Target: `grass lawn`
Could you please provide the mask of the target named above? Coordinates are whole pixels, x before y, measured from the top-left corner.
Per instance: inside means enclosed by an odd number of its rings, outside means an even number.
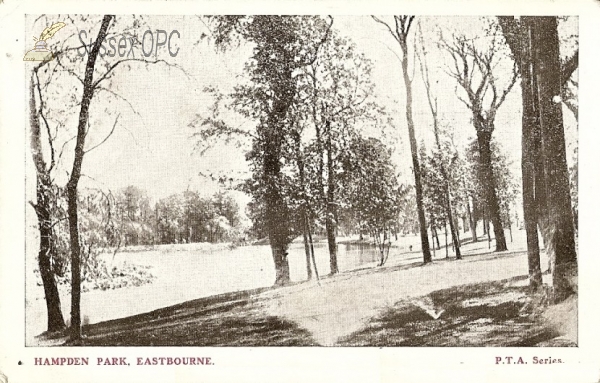
[[[577,296],[560,305],[548,308],[544,293],[531,294],[528,289],[526,252],[516,243],[512,252],[489,253],[487,243],[463,244],[464,260],[437,258],[433,264],[424,265],[415,257],[401,257],[385,266],[349,271],[323,278],[319,281],[297,282],[284,287],[268,287],[221,294],[192,300],[136,315],[85,325],[82,345],[91,346],[320,346],[505,346],[577,346]],[[65,337],[37,337],[38,345],[64,344]]]

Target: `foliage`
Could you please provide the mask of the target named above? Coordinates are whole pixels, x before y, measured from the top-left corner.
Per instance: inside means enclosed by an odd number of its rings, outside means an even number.
[[[145,267],[126,263],[112,266],[107,261],[107,255],[106,251],[109,247],[116,246],[117,240],[122,234],[123,227],[119,222],[118,216],[115,212],[115,199],[111,193],[105,193],[99,190],[84,190],[79,197],[78,205],[80,242],[82,251],[81,258],[82,290],[118,288],[132,285],[136,286],[151,282],[154,277]],[[64,188],[56,188],[55,199],[51,213],[54,222],[53,241],[56,251],[52,266],[56,281],[60,284],[70,285],[70,248],[69,233],[66,219],[66,193]]]
[[[182,243],[236,241],[243,233],[238,205],[232,197],[222,192],[217,193],[210,197],[201,197],[198,192],[188,190],[182,193],[169,196],[158,201],[155,206],[155,217],[156,222],[155,233],[155,240],[159,243]]]
[[[350,211],[361,230],[372,233],[380,249],[380,265],[384,264],[389,253],[392,232],[397,232],[402,199],[407,193],[407,189],[399,185],[395,167],[391,160],[391,151],[379,139],[356,136],[350,144],[349,149],[343,156],[343,173],[342,178],[347,201],[346,209]]]

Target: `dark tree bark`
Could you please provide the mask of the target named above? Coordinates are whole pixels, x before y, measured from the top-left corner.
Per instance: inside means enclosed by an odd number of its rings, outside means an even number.
[[[53,232],[50,213],[41,201],[48,197],[43,188],[49,185],[38,179],[37,194],[38,202],[36,205],[36,211],[40,236],[40,249],[38,255],[38,264],[44,288],[47,311],[47,329],[50,333],[64,329],[65,324],[61,309],[60,297],[52,269],[52,261],[56,256],[56,251],[53,241]]]
[[[266,221],[266,225],[274,262],[276,274],[275,285],[283,285],[289,283],[290,279],[288,258],[289,234],[289,227],[281,222],[288,222],[288,210],[284,200],[280,193],[277,180],[280,176],[280,164],[279,159],[276,153],[270,152],[273,149],[268,149],[265,154],[263,169],[263,174],[266,187],[265,199]],[[276,146],[276,143],[270,143],[266,146]]]
[[[52,263],[56,256],[56,248],[54,243],[53,226],[51,214],[52,183],[48,167],[44,158],[42,148],[39,115],[36,108],[34,79],[32,75],[30,86],[30,111],[31,145],[32,154],[36,170],[36,204],[32,203],[38,220],[38,227],[40,238],[40,244],[38,256],[38,265],[44,289],[47,312],[47,332],[61,331],[65,326],[64,318],[61,309],[60,297],[52,268]]]
[[[316,278],[316,279],[318,283],[320,278],[319,275],[315,257],[313,242],[312,235],[312,231],[310,223],[309,224],[308,219],[306,223],[307,227],[307,230],[310,247],[311,258]]]
[[[483,235],[487,235],[488,234],[488,230],[487,219],[485,218],[483,218]]]
[[[488,240],[488,248],[491,248],[491,236],[489,228],[489,220],[486,220],[485,222],[487,227],[487,231],[486,229]]]
[[[327,121],[325,126],[327,137],[327,178],[326,217],[325,221],[328,246],[330,257],[330,274],[333,275],[338,273],[336,234],[336,227],[337,225],[336,218],[335,189],[335,177],[332,150],[333,152],[331,134],[331,122]]]
[[[470,228],[472,236],[472,240],[473,242],[477,242],[478,240],[476,230],[476,223],[475,223],[473,215],[471,211],[470,204],[468,196],[467,197],[467,202],[466,204],[469,221]]]
[[[537,86],[533,72],[531,43],[533,20],[529,17],[522,18],[522,25],[518,26],[514,19],[507,17],[499,17],[503,32],[517,62],[521,76],[522,104],[522,172],[524,220],[527,242],[529,277],[531,288],[535,290],[541,286],[542,282],[537,226],[538,222],[538,214],[541,210],[537,198],[537,190],[536,186],[540,186],[538,175],[544,173],[538,168],[539,148],[539,112],[536,101],[537,93]]]
[[[441,247],[440,243],[437,229],[434,229],[435,238],[437,246],[437,250],[440,250],[441,248]]]
[[[549,267],[553,272],[555,299],[560,301],[574,292],[570,279],[577,276],[577,264],[573,225],[568,223],[570,207],[569,181],[566,160],[562,111],[560,103],[552,99],[561,94],[569,78],[578,65],[578,51],[561,66],[557,28],[557,19],[553,17],[525,17],[520,25],[513,19],[508,17],[499,17],[500,23],[513,54],[519,63],[523,83],[527,84],[527,90],[523,91],[524,117],[523,115],[524,145],[527,129],[529,137],[531,151],[524,152],[524,219],[528,234],[528,245],[530,276],[534,287],[541,283],[541,277],[536,277],[539,272],[539,248],[536,222],[540,227],[549,259]],[[552,258],[559,267],[552,267]],[[527,166],[529,175],[525,177],[525,166]],[[532,153],[529,158],[525,159],[525,153]]]
[[[507,250],[507,246],[501,219],[499,201],[497,195],[495,178],[493,173],[491,155],[491,143],[492,131],[488,129],[477,129],[477,137],[482,171],[484,179],[484,190],[487,208],[487,211],[494,227],[494,233],[496,241],[496,252]]]
[[[306,197],[304,167],[304,161],[301,146],[301,138],[300,134],[297,130],[294,134],[294,140],[296,147],[297,163],[300,185],[302,193],[303,205],[301,208],[301,217],[303,238],[306,260],[307,280],[311,280],[312,278],[311,257],[310,248],[308,237],[309,228],[308,223],[308,215],[307,213],[309,201]]]
[[[406,113],[408,124],[410,142],[415,183],[416,198],[422,250],[424,263],[428,263],[432,261],[430,251],[427,235],[426,224],[423,202],[423,195],[420,165],[418,159],[418,152],[414,129],[414,123],[412,119],[412,91],[408,75],[407,60],[405,53],[403,60],[404,81],[406,86],[407,102]]]
[[[541,129],[543,140],[544,166],[546,173],[546,194],[548,210],[548,228],[550,235],[546,245],[546,251],[553,256],[554,261],[553,280],[555,302],[560,302],[575,293],[572,278],[577,278],[577,257],[574,238],[574,231],[567,162],[562,110],[562,104],[553,98],[560,96],[563,83],[565,79],[561,69],[559,42],[557,27],[558,22],[556,17],[538,17],[536,21],[533,35],[535,64],[538,84],[538,97],[540,105]]]
[[[311,256],[310,249],[310,245],[308,239],[308,229],[307,220],[305,214],[301,214],[303,215],[302,219],[304,224],[303,231],[303,240],[305,251],[306,262],[307,276],[307,280],[311,280],[312,279]]]
[[[78,225],[77,198],[77,190],[80,177],[84,154],[84,149],[86,134],[86,128],[89,117],[89,109],[91,101],[93,97],[94,89],[93,77],[96,60],[100,51],[100,47],[106,36],[109,25],[112,20],[113,16],[109,15],[105,15],[93,47],[89,53],[85,71],[83,92],[79,116],[74,161],[73,166],[67,186],[68,218],[70,236],[71,256],[71,271],[72,275],[71,290],[71,336],[73,340],[77,340],[81,339],[81,313],[80,309],[81,289],[81,270],[80,266],[81,254]]]
[[[433,248],[432,246],[433,254],[434,258],[436,256],[435,251],[436,253],[435,242],[435,229],[432,225],[431,228],[431,235]],[[432,220],[431,222],[433,222]]]
[[[444,224],[444,228],[445,246],[445,257],[448,258],[449,258],[448,249],[448,229],[446,224]]]
[[[532,110],[527,112],[532,113],[531,118],[531,138],[532,142],[531,146],[534,166],[534,199],[533,206],[536,210],[536,215],[537,223],[542,234],[542,239],[545,247],[546,241],[550,234],[548,224],[548,210],[546,192],[546,174],[544,161],[545,161],[543,138],[541,130],[540,109],[538,94],[537,74],[535,65],[530,65],[532,93]]]
[[[450,197],[448,192],[447,206],[446,208],[449,222],[450,224],[450,228],[453,246],[455,250],[456,256],[458,260],[462,259],[460,248],[460,244],[458,234],[458,229],[452,215],[452,210],[449,199]]]
[[[458,218],[455,214],[455,219],[454,223],[456,230],[457,244],[460,249],[461,246],[460,230]]]

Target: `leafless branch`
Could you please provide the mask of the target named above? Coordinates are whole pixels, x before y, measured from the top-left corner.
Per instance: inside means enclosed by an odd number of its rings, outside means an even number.
[[[510,82],[506,89],[504,91],[499,101],[495,104],[494,109],[497,109],[496,110],[501,106],[509,92],[510,92],[512,88],[515,84],[517,80],[518,76],[518,70],[517,65],[518,64],[514,63],[513,68],[513,74]]]
[[[56,55],[56,60],[59,66],[64,69],[68,73],[74,77],[83,85],[84,83],[83,79],[76,73],[71,69],[67,67],[64,66],[60,60],[60,55]]]
[[[92,88],[96,89],[100,83],[113,73],[113,70],[118,66],[126,62],[140,62],[146,64],[152,64],[163,63],[169,67],[173,67],[178,69],[182,71],[188,78],[191,78],[187,71],[178,65],[170,63],[162,59],[153,60],[153,61],[149,60],[132,58],[121,59],[117,61],[110,66],[103,75],[98,78],[93,84]]]
[[[65,148],[68,143],[76,138],[76,134],[69,139],[64,142],[62,146],[58,156],[58,157],[59,162],[61,158]]]
[[[98,147],[104,143],[111,137],[115,130],[120,114],[115,118],[115,121],[111,130],[108,134],[101,142],[89,149],[83,152],[86,154]]]
[[[50,165],[48,169],[48,173],[54,168],[55,164],[55,152],[53,144],[52,136],[50,130],[49,124],[43,111],[44,109],[44,100],[42,95],[38,73],[37,68],[34,72],[36,79],[36,87],[38,91],[38,95],[40,99],[40,104],[38,112],[44,122],[46,128],[48,141],[50,149],[51,161]]]
[[[134,114],[136,114],[143,121],[141,114],[136,110],[128,99],[124,97],[110,89],[100,86],[99,85],[96,89],[100,91],[104,91],[109,93],[115,97],[123,101],[127,104]]]
[[[420,23],[418,23],[418,44],[420,47],[420,53],[417,53],[417,57],[419,62],[420,69],[422,77],[426,90],[427,97],[429,105],[434,121],[434,126],[437,126],[437,117],[438,113],[437,102],[437,98],[432,94],[430,81],[429,78],[429,72],[426,59],[426,54],[422,32]],[[415,38],[414,51],[418,52],[416,39]]]
[[[372,19],[378,23],[383,25],[387,28],[389,32],[399,44],[400,42],[400,38],[392,29],[387,23],[372,15]],[[397,25],[397,21],[395,18],[396,23]]]
[[[409,33],[411,25],[415,18],[415,16],[405,16],[405,23],[406,27],[404,31],[405,35],[406,35]]]

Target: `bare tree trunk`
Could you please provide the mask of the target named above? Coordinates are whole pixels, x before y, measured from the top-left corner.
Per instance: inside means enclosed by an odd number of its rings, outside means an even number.
[[[38,225],[40,237],[40,247],[38,255],[38,265],[44,288],[48,318],[47,325],[47,331],[52,332],[64,329],[65,324],[61,309],[61,305],[60,298],[52,268],[52,262],[56,257],[56,250],[53,238],[52,219],[45,201],[49,197],[45,194],[51,189],[45,189],[51,185],[42,186],[44,183],[38,175],[37,197],[36,212],[38,220]]]
[[[446,258],[449,258],[448,249],[448,237],[447,226],[448,225],[444,224],[445,243],[445,252]]]
[[[470,229],[471,229],[472,239],[473,243],[478,241],[476,230],[476,224],[473,217],[470,206],[469,198],[467,195],[467,203],[466,205],[468,214]]]
[[[303,225],[303,240],[306,258],[307,280],[312,280],[312,271],[310,263],[310,246],[308,240],[308,234],[309,230],[307,209],[308,211],[308,200],[306,196],[305,188],[304,165],[304,161],[301,146],[301,140],[300,133],[296,132],[294,136],[297,159],[297,164],[299,176],[300,186],[302,192],[303,204],[301,207],[301,218]]]
[[[334,199],[335,195],[335,180],[333,162],[330,120],[326,122],[327,134],[327,195],[326,218],[326,229],[330,259],[330,275],[338,274],[337,253],[337,249],[335,232],[336,228],[336,207]]]
[[[455,216],[455,221],[456,234],[458,242],[458,246],[460,249],[461,245],[460,230],[460,228],[458,218],[459,217]]]
[[[486,201],[488,213],[494,227],[494,231],[496,242],[496,252],[507,250],[506,241],[500,215],[500,209],[496,189],[495,177],[493,173],[491,155],[491,148],[490,146],[492,133],[488,130],[480,129],[477,129],[477,135],[482,171],[485,180],[484,185]]]
[[[487,235],[488,233],[488,222],[486,214],[485,207],[482,211],[483,219],[482,218],[483,228],[483,235]]]
[[[540,109],[543,152],[545,157],[544,166],[546,173],[546,194],[548,205],[548,229],[551,234],[545,250],[550,254],[554,254],[553,284],[555,301],[560,302],[576,292],[571,279],[577,277],[577,257],[574,238],[574,231],[565,141],[562,110],[562,104],[552,99],[560,96],[562,87],[562,78],[560,57],[559,42],[557,27],[558,22],[556,17],[540,17],[535,19],[534,40],[534,50],[537,76],[538,84],[538,98],[540,102]]]
[[[455,225],[454,218],[453,220],[452,210],[449,199],[450,196],[448,191],[447,198],[448,198],[447,203],[447,207],[446,207],[448,214],[448,218],[450,225],[450,229],[452,240],[453,246],[456,254],[456,258],[460,260],[462,258],[460,250],[460,246],[457,233],[458,229]]]
[[[408,51],[406,39],[400,41],[403,54],[402,59],[402,65],[403,77],[406,93],[406,115],[412,159],[416,196],[418,219],[420,230],[421,244],[423,255],[423,259],[424,263],[428,263],[432,261],[427,233],[427,228],[423,203],[423,195],[420,164],[418,157],[418,149],[415,134],[414,123],[412,113],[412,82],[409,76],[408,69]]]
[[[491,249],[491,236],[489,226],[489,220],[487,220],[485,221],[486,227],[486,231],[488,239],[488,249]]]
[[[80,266],[81,254],[78,225],[77,198],[77,193],[78,184],[81,174],[81,169],[83,161],[85,140],[87,134],[86,127],[89,117],[89,108],[94,92],[93,76],[96,60],[99,53],[100,47],[106,36],[108,28],[113,16],[109,15],[105,15],[93,47],[89,53],[85,71],[85,75],[83,85],[83,93],[78,123],[75,151],[73,166],[67,186],[68,218],[70,236],[71,256],[71,335],[72,339],[76,341],[81,339],[81,313],[80,308],[81,286],[81,268]]]
[[[545,160],[543,140],[541,129],[540,110],[539,100],[537,95],[538,89],[536,69],[535,66],[531,70],[533,93],[533,110],[536,114],[535,119],[535,123],[532,127],[532,139],[533,141],[532,148],[534,167],[534,205],[536,209],[536,213],[537,223],[542,234],[542,240],[545,247],[547,240],[551,234],[549,230],[548,217],[548,203],[546,195],[546,181]]]
[[[266,177],[267,191],[265,195],[266,220],[269,240],[272,252],[276,274],[275,285],[284,285],[290,282],[289,266],[287,257],[288,255],[289,235],[288,228],[286,224],[288,216],[287,213],[287,207],[277,188],[276,182],[273,180],[279,177],[280,169],[280,164],[278,159],[269,152],[265,156],[264,172]]]
[[[307,228],[310,247],[311,257],[315,274],[318,283],[319,279],[319,275],[315,257],[313,242],[312,236],[311,231],[312,233],[311,227],[308,221],[307,222]]]
[[[36,109],[34,80],[32,75],[30,86],[30,110],[31,144],[32,155],[36,169],[36,204],[31,203],[36,213],[40,238],[40,245],[38,255],[38,266],[42,280],[47,311],[47,331],[52,332],[64,329],[65,325],[64,318],[61,309],[60,297],[52,268],[52,261],[56,256],[56,248],[54,242],[51,211],[52,183],[47,165],[44,159],[41,141],[41,133],[39,116]]]
[[[307,280],[311,280],[312,278],[312,274],[310,252],[310,246],[308,240],[308,225],[306,215],[303,211],[302,215],[303,215],[302,219],[304,223],[303,232],[303,239],[305,251],[306,258]]]
[[[287,246],[275,245],[271,242],[272,255],[274,260],[276,274],[275,285],[284,285],[289,283],[290,279],[288,259]]]
[[[435,229],[432,225],[431,228],[431,233],[433,249],[433,254],[434,258],[436,256],[435,239]],[[433,222],[432,220],[431,222]]]

